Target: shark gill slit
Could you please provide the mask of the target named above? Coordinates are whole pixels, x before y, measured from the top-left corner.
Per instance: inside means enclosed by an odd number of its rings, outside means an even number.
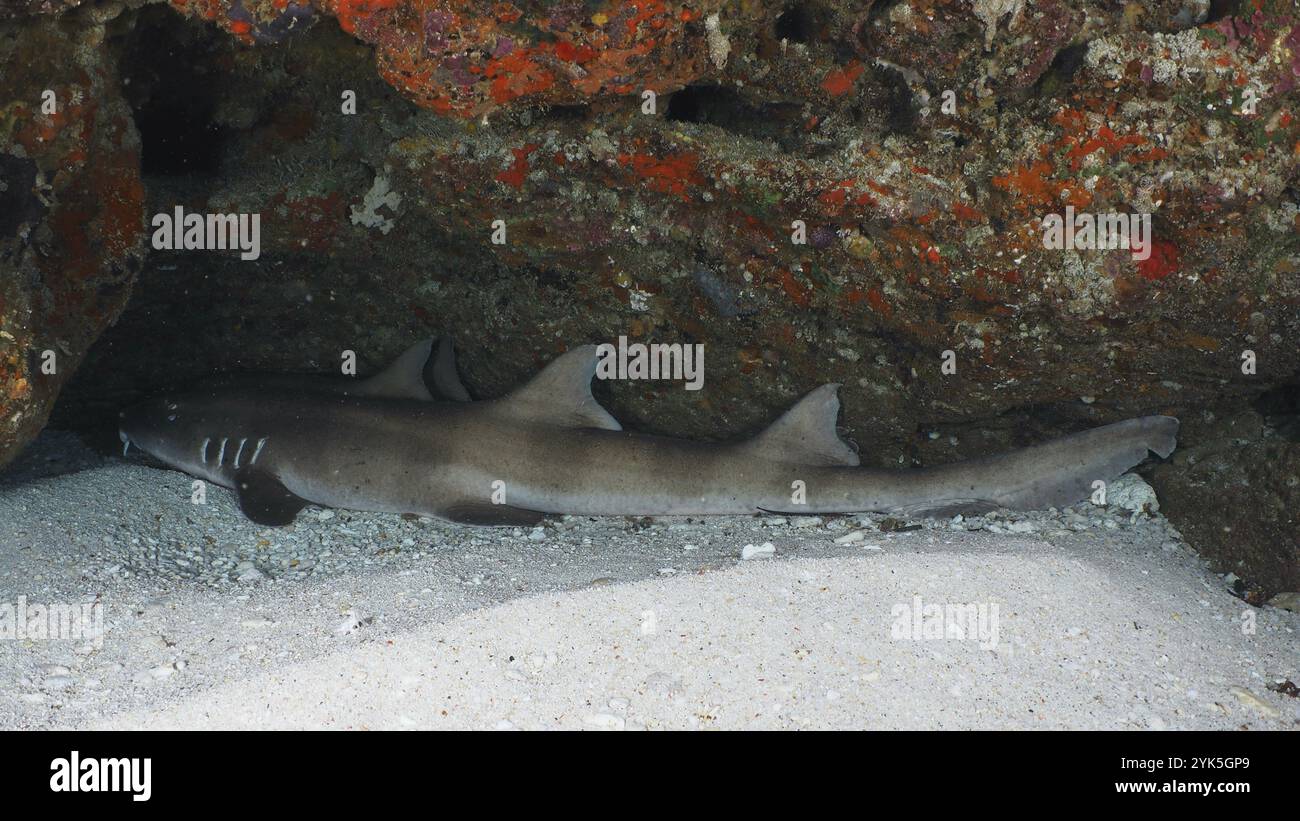
[[[249,464],[255,464],[268,439],[266,436],[258,440],[256,447],[250,459]]]
[[[233,466],[237,470],[240,466],[240,458],[245,445],[247,441],[247,438],[241,438],[239,441],[239,446],[234,457]]]
[[[228,439],[226,438],[222,438],[218,455],[218,466],[222,466],[224,461],[224,455]]]
[[[205,438],[201,444],[200,455],[201,464],[207,465],[207,450],[211,440],[210,438]]]

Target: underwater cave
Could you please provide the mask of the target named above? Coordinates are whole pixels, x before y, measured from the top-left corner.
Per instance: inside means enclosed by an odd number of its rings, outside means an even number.
[[[1295,44],[1295,8],[1244,15],[1234,3],[1054,4],[1050,16],[983,4],[764,2],[753,4],[456,4],[455,15],[411,0],[363,4],[221,0],[199,3],[31,1],[0,17],[0,602],[75,603],[80,633],[0,644],[0,668],[22,697],[0,711],[0,727],[625,729],[730,728],[1286,728],[1295,726],[1300,594],[1300,209],[1295,158],[1300,63],[1275,57]],[[1042,227],[1066,210],[1151,229],[1051,247]],[[868,684],[912,668],[945,691],[979,680],[992,710]],[[410,655],[373,662],[379,693],[340,692],[329,665],[362,659],[386,641]],[[833,694],[811,705],[769,707],[742,695],[770,674]],[[1103,658],[1108,693],[1149,690],[1166,673],[1183,683],[1139,708],[1077,681]],[[421,641],[471,641],[459,675]],[[301,690],[259,689],[265,712],[239,693],[290,669]],[[673,667],[654,642],[675,632],[697,645]],[[592,660],[608,645],[637,647],[623,669]],[[1049,703],[1038,726],[1023,720],[1022,697]],[[996,653],[1017,642],[1045,650],[1030,660]],[[952,641],[951,607],[972,615]],[[515,685],[547,680],[530,702]],[[925,657],[932,638],[953,661]]]

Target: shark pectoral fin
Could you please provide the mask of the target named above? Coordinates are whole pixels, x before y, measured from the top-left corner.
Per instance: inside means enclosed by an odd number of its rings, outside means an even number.
[[[610,430],[622,430],[621,424],[593,398],[590,385],[596,370],[598,358],[596,345],[588,345],[571,350],[555,360],[529,382],[502,400],[499,405],[502,412],[531,421],[563,427],[586,427]]]
[[[544,519],[545,514],[535,511],[518,508],[507,505],[482,502],[461,502],[438,512],[439,517],[458,524],[486,526],[515,526],[536,525]]]
[[[423,373],[433,348],[433,338],[414,344],[405,351],[391,364],[377,375],[367,378],[350,391],[353,395],[414,399],[430,401],[434,398],[424,382]]]
[[[255,523],[268,526],[284,526],[290,524],[307,502],[290,491],[277,479],[269,473],[256,468],[246,467],[236,473],[234,486],[242,512]]]
[[[450,337],[443,336],[438,342],[436,352],[429,358],[424,366],[425,384],[430,387],[434,398],[448,401],[465,402],[470,401],[470,396],[461,381],[457,369],[453,342]]]
[[[838,384],[826,384],[810,392],[765,430],[746,445],[765,459],[803,465],[834,466],[860,466],[859,456],[837,435],[836,425],[839,409]]]

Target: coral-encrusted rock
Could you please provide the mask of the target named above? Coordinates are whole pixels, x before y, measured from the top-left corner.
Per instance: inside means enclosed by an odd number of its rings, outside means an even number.
[[[80,5],[81,0],[5,0],[0,5],[0,19],[27,15],[50,14],[62,13],[70,8]]]
[[[473,117],[514,102],[573,102],[603,94],[631,94],[645,88],[679,87],[700,74],[709,59],[704,15],[725,4],[713,0],[687,5],[639,0],[592,5],[579,2],[513,4],[467,0],[433,3],[418,0],[315,0],[314,6],[334,18],[343,30],[374,46],[379,75],[417,103],[440,113]],[[212,21],[249,43],[290,15],[306,16],[311,6],[288,3],[283,0],[169,0],[177,10]]]
[[[43,427],[55,397],[101,330],[115,319],[125,305],[141,250],[143,190],[139,174],[138,140],[129,111],[118,94],[115,72],[102,47],[103,22],[82,14],[75,25],[63,26],[42,18],[16,28],[0,29],[0,75],[6,79],[0,93],[0,465],[6,462]]]
[[[1200,443],[1181,448],[1170,463],[1158,466],[1151,474],[1165,513],[1176,521],[1187,540],[1221,572],[1231,572],[1245,580],[1247,599],[1258,605],[1277,592],[1300,589],[1300,440],[1300,419],[1293,408],[1285,419],[1289,429],[1277,430],[1249,410],[1222,419],[1212,413],[1196,414],[1188,420],[1192,427],[1202,426],[1208,429],[1196,436]],[[1300,389],[1293,389],[1294,395],[1300,398]]]

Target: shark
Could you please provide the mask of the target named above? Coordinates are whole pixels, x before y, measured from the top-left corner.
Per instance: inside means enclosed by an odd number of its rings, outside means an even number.
[[[810,391],[755,437],[733,442],[693,441],[626,431],[590,392],[598,360],[597,346],[580,346],[563,353],[522,386],[500,398],[473,402],[459,377],[451,340],[425,339],[407,349],[389,367],[366,379],[318,376],[216,377],[185,393],[163,393],[120,412],[118,431],[126,453],[134,445],[168,466],[234,491],[243,514],[262,526],[285,526],[307,505],[428,516],[468,525],[502,526],[536,524],[548,516],[668,516],[890,513],[920,517],[1069,506],[1090,498],[1100,482],[1109,483],[1150,455],[1168,457],[1176,446],[1178,419],[1158,415],[1129,419],[994,456],[929,467],[898,469],[869,468],[838,434],[839,384],[827,384]]]

